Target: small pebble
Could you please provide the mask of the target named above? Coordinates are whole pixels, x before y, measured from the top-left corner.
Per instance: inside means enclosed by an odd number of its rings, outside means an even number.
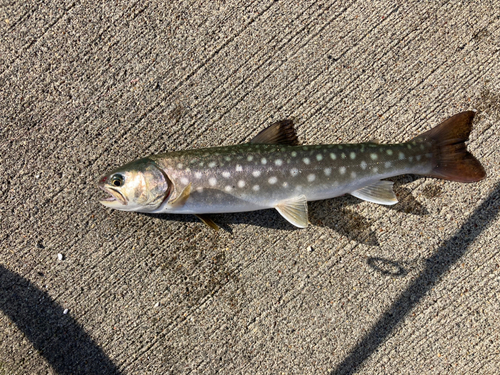
[[[57,256],[59,261],[61,261],[65,258],[64,257],[60,252]]]
[[[307,249],[308,252],[312,252],[314,250],[312,246],[308,246]]]
[[[159,302],[157,302],[154,307],[159,307],[161,303]]]
[[[70,311],[68,309],[64,309],[63,314],[65,315]]]

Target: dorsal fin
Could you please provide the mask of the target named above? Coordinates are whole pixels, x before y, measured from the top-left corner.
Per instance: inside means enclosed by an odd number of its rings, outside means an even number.
[[[256,135],[250,142],[256,144],[278,144],[295,145],[299,145],[298,140],[293,124],[293,120],[281,120],[271,125]]]

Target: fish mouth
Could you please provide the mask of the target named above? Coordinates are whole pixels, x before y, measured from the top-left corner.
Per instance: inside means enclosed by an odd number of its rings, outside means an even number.
[[[127,202],[123,195],[118,191],[114,189],[101,186],[101,189],[108,193],[109,195],[107,198],[100,200],[100,203],[107,207],[114,208],[123,206],[127,206]]]

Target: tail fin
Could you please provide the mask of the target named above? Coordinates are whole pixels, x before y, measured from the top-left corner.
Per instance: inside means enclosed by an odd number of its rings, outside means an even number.
[[[481,180],[486,177],[486,172],[478,160],[470,153],[466,149],[465,143],[468,139],[472,128],[472,122],[475,114],[472,110],[456,114],[432,129],[415,138],[413,141],[420,142],[427,142],[432,143],[434,168],[428,176],[461,182],[475,182]]]

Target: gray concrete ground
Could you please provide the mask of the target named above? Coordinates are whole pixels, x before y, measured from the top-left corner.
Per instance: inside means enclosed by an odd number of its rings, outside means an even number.
[[[253,374],[498,374],[500,329],[500,257],[499,253],[500,163],[500,1],[159,1],[3,1],[0,6],[0,246],[0,374],[186,374],[190,373]],[[225,229],[215,233],[190,216],[159,216],[110,211],[100,205],[96,179],[105,171],[139,156],[171,150],[244,142],[275,120],[294,117],[302,143],[324,143],[407,140],[457,112],[469,109],[478,110],[469,148],[483,162],[489,177],[478,184],[464,184],[407,176],[395,179],[400,203],[389,208],[346,197],[310,203],[310,228],[296,231],[273,210],[212,216]]]

